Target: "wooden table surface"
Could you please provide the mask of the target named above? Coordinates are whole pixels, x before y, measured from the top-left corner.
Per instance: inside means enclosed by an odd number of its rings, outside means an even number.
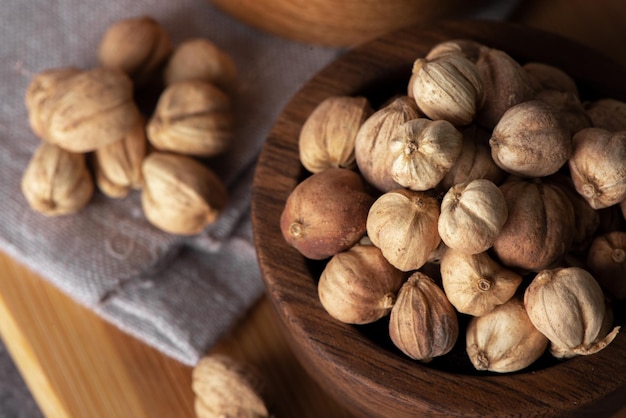
[[[0,253],[0,334],[38,404],[46,417],[115,418],[194,417],[191,387],[191,368],[181,364],[126,334],[70,299],[44,280],[4,254]],[[352,418],[350,414],[324,392],[306,374],[296,360],[287,344],[271,307],[263,297],[229,335],[222,339],[212,351],[226,353],[255,366],[263,373],[280,400],[276,404],[276,417],[321,417]],[[605,0],[594,2],[587,0],[529,0],[521,3],[511,20],[558,33],[600,50],[626,66],[626,4],[621,0]],[[626,418],[626,408],[615,416]]]

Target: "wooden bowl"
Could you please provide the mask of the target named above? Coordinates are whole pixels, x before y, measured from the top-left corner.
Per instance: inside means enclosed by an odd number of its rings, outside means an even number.
[[[626,404],[626,336],[622,333],[606,348],[597,354],[558,361],[547,354],[526,370],[509,374],[500,374],[475,371],[466,355],[463,336],[452,352],[425,365],[410,359],[397,350],[389,340],[384,319],[368,326],[347,325],[332,319],[319,303],[316,285],[324,263],[308,261],[284,241],[279,226],[279,219],[287,197],[295,186],[308,175],[298,160],[298,137],[301,126],[313,109],[325,98],[335,95],[365,95],[376,106],[395,92],[404,93],[413,60],[424,55],[437,42],[455,38],[469,38],[506,51],[521,62],[538,61],[554,65],[566,71],[576,79],[583,98],[613,97],[622,100],[626,98],[626,71],[599,53],[558,36],[516,25],[494,22],[448,21],[426,26],[413,27],[382,37],[348,52],[308,81],[286,107],[271,130],[259,159],[253,185],[252,218],[255,244],[268,297],[279,316],[294,352],[308,372],[333,396],[352,410],[356,416],[402,417],[417,416],[569,416],[589,414],[596,417],[610,414]],[[617,322],[623,325],[625,308],[619,305],[616,310]]]
[[[377,37],[385,33],[402,28],[408,25],[425,22],[446,17],[455,17],[473,11],[489,3],[488,0],[310,0],[209,0],[221,9],[242,21],[254,27],[289,39],[328,46],[352,46]]]

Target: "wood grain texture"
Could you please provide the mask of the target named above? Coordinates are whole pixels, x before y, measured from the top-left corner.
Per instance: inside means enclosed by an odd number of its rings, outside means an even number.
[[[190,387],[191,369],[149,347],[124,333],[114,326],[96,317],[94,313],[70,300],[61,292],[24,267],[11,260],[5,253],[0,254],[0,334],[42,411],[48,417],[135,417],[139,418],[168,417],[194,417]]]
[[[191,368],[181,364],[139,341],[98,317],[91,311],[77,304],[40,277],[0,252],[0,335],[45,416],[53,418],[124,418],[161,417],[194,418],[193,405],[194,396],[191,390]],[[278,401],[273,407],[277,417],[291,417],[314,418],[325,416],[340,418],[353,417],[340,404],[332,400],[304,370],[294,356],[284,338],[283,332],[267,299],[262,299],[232,332],[222,339],[212,352],[226,354],[260,370]]]
[[[285,338],[287,330],[282,327],[271,304],[264,297],[253,309],[242,323],[218,343],[212,352],[226,354],[243,363],[256,368],[268,384],[270,393],[273,397],[272,412],[276,418],[286,418],[290,417],[309,418],[331,417],[336,418],[354,418],[352,414],[338,401],[329,396],[305,370],[294,355]]]
[[[375,38],[383,34],[409,25],[452,16],[459,16],[465,11],[475,9],[488,2],[484,0],[388,0],[384,1],[374,0],[234,0],[209,0],[214,4],[240,20],[259,29],[290,39],[328,46],[353,46]]]
[[[299,91],[278,119],[270,134],[260,157],[254,182],[252,216],[256,247],[268,295],[288,332],[294,350],[310,373],[335,397],[344,401],[359,416],[385,417],[392,410],[395,417],[468,415],[473,416],[568,416],[577,415],[608,416],[623,406],[626,393],[626,335],[620,334],[612,344],[596,355],[576,358],[563,362],[546,359],[525,372],[506,375],[480,374],[467,364],[462,338],[455,350],[458,354],[435,360],[429,367],[410,360],[389,343],[384,322],[367,327],[356,327],[333,320],[322,308],[317,295],[316,283],[322,264],[308,261],[286,243],[279,229],[279,218],[287,196],[307,174],[298,161],[297,137],[301,126],[313,109],[326,97],[346,95],[368,97],[375,107],[392,95],[404,92],[414,58],[425,55],[436,42],[457,38],[469,38],[506,51],[521,62],[538,61],[562,68],[577,80],[582,97],[589,99],[611,96],[626,101],[626,84],[623,67],[591,49],[553,34],[518,25],[493,22],[448,21],[419,26],[391,34],[351,51],[323,70]]]

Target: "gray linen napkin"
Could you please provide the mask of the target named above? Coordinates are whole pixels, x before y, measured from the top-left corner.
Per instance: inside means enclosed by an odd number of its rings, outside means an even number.
[[[160,0],[121,1],[37,0],[4,0],[1,14],[0,43],[0,136],[0,213],[4,214],[0,226],[0,248],[41,275],[76,300],[133,335],[184,363],[193,365],[264,291],[252,244],[249,217],[249,199],[255,159],[272,124],[282,108],[303,82],[338,54],[339,50],[292,42],[259,32],[236,21],[218,10],[207,0],[166,1]],[[229,189],[230,201],[220,220],[196,237],[182,238],[159,231],[144,219],[137,192],[122,200],[114,200],[97,193],[87,207],[76,215],[47,218],[30,209],[20,191],[20,178],[39,140],[29,129],[23,97],[32,76],[45,69],[68,66],[87,68],[95,67],[98,44],[106,28],[116,20],[149,14],[164,26],[175,44],[193,37],[207,37],[232,56],[238,68],[238,86],[233,96],[237,124],[233,146],[228,153],[211,161],[211,166]]]

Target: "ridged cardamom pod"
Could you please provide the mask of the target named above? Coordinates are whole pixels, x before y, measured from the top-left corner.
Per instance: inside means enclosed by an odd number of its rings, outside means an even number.
[[[412,359],[428,362],[434,358],[448,353],[453,347],[458,337],[459,329],[457,314],[454,308],[450,303],[441,288],[437,286],[431,278],[420,272],[414,272],[400,289],[396,302],[391,311],[389,327],[390,338],[399,349]]]
[[[551,341],[550,351],[556,357],[565,358],[580,355],[587,355],[595,353],[606,347],[616,336],[619,330],[619,325],[606,335],[601,335],[606,312],[604,295],[598,283],[590,273],[580,267],[569,267],[545,270],[538,273],[525,291],[524,302],[528,314],[533,325]]]
[[[466,332],[466,351],[472,363],[477,370],[485,370],[502,373],[513,372],[526,368],[536,361],[545,351],[548,345],[548,340],[541,332],[537,330],[528,317],[522,301],[518,298],[513,298],[507,302],[496,307],[490,312],[480,317],[475,317],[470,320]]]
[[[348,250],[334,255],[326,265],[320,277],[318,285],[318,293],[322,305],[331,316],[345,323],[358,324],[364,324],[373,322],[387,315],[390,311],[396,299],[396,295],[404,280],[404,273],[392,266],[384,257],[379,249],[372,245],[356,245]]]

